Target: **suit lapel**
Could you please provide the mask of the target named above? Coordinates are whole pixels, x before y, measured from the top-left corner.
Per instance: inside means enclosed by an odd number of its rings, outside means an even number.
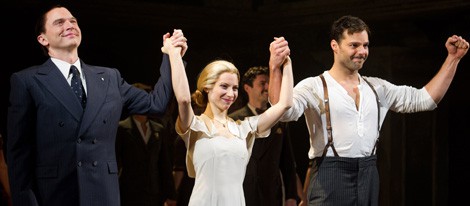
[[[252,111],[248,106],[247,104],[244,108],[245,108],[245,111],[247,115],[246,116],[246,117],[251,116],[255,116],[255,115]]]
[[[54,63],[49,59],[40,67],[36,76],[37,79],[66,109],[68,111],[69,111],[76,120],[79,121],[83,113],[83,109],[75,95],[63,75]]]
[[[86,63],[81,62],[82,67],[82,71],[85,75],[87,91],[87,102],[85,111],[83,115],[82,123],[79,134],[80,136],[89,127],[98,113],[100,109],[106,98],[109,82],[109,77],[105,74],[104,70],[95,69],[90,66],[85,64]]]

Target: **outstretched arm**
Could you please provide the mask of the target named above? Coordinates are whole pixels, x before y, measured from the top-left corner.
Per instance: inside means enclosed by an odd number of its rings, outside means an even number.
[[[278,103],[274,105],[260,115],[258,122],[258,132],[262,133],[268,130],[277,123],[280,118],[284,113],[286,111],[293,105],[293,82],[292,65],[290,57],[286,55],[286,58],[282,60],[283,64],[282,78],[282,82],[280,86],[280,94]],[[285,49],[289,50],[288,47]]]
[[[163,52],[169,55],[170,62],[172,70],[172,84],[174,91],[178,104],[179,117],[177,121],[179,121],[180,131],[186,131],[189,127],[194,114],[193,110],[191,106],[191,97],[188,80],[186,74],[183,61],[182,56],[187,47],[186,40],[181,30],[174,30],[174,31],[171,37],[168,33],[163,36],[164,44],[162,48]]]
[[[448,55],[443,64],[438,72],[425,86],[426,89],[436,104],[440,102],[447,91],[453,79],[457,69],[457,66],[461,59],[467,52],[469,48],[469,43],[464,39],[460,36],[454,35],[447,39],[445,45],[448,51]]]
[[[273,42],[271,43],[269,48],[270,52],[269,68],[270,70],[269,93],[269,100],[272,105],[276,104],[279,100],[279,98],[281,87],[282,75],[281,66],[285,63],[287,55],[290,55],[290,50],[288,46],[288,42],[282,37],[275,37]]]

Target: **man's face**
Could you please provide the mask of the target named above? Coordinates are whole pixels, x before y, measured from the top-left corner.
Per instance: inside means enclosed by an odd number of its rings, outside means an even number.
[[[343,34],[343,38],[339,44],[336,53],[337,59],[342,66],[350,70],[360,70],[365,62],[368,56],[369,50],[369,42],[368,35],[366,31],[358,32],[359,33],[348,34],[346,30]]]
[[[59,52],[62,50],[71,50],[75,49],[80,45],[81,41],[81,32],[76,19],[66,8],[54,8],[46,14],[45,28],[45,32],[41,34],[37,37],[39,43],[48,48],[50,52]]]
[[[253,82],[253,86],[251,87],[247,85],[245,85],[245,90],[247,93],[250,100],[250,101],[254,101],[262,103],[267,103],[268,101],[268,97],[269,79],[268,75],[262,74],[258,75],[257,75]]]

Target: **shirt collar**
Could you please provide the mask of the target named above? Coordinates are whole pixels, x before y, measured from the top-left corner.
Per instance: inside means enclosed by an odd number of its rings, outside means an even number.
[[[256,112],[256,108],[248,103],[247,105],[249,109],[250,109],[253,114],[258,115],[260,115]]]
[[[70,71],[71,64],[62,60],[55,58],[51,57],[51,59],[55,65],[59,68],[60,72],[64,75],[65,78],[68,78]],[[81,64],[81,63],[79,59],[76,59],[78,60],[74,63],[72,64],[76,66],[80,73],[80,74],[84,74],[82,73]]]

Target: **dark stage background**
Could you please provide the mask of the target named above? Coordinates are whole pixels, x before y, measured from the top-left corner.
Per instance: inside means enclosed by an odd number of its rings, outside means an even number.
[[[361,17],[372,29],[369,59],[361,71],[361,75],[382,77],[394,83],[422,87],[437,72],[447,54],[444,44],[447,38],[453,34],[458,34],[470,41],[470,2],[465,0],[438,1],[434,0],[402,0],[388,1],[332,0],[328,1],[306,0],[175,0],[106,0],[100,1],[83,0],[79,1],[58,1],[69,8],[79,21],[83,37],[79,53],[80,58],[87,63],[118,68],[128,83],[141,82],[153,85],[158,77],[158,70],[161,60],[162,35],[174,28],[182,29],[188,39],[189,49],[185,56],[190,84],[194,87],[198,72],[210,61],[221,58],[234,62],[242,74],[250,66],[268,64],[270,43],[275,35],[287,37],[291,49],[296,83],[307,77],[317,75],[330,67],[333,61],[328,37],[329,27],[334,20],[343,15],[351,14]],[[467,201],[468,186],[470,182],[465,169],[470,163],[467,149],[470,144],[468,90],[470,57],[468,53],[460,64],[455,78],[446,96],[435,111],[412,114],[389,113],[382,129],[378,154],[381,179],[381,193],[380,202],[382,206],[411,205],[454,205]],[[1,86],[0,132],[5,135],[9,89],[9,76],[14,72],[36,64],[42,64],[46,59],[42,54],[33,31],[37,13],[46,1],[18,0],[2,2],[0,8],[2,29],[0,33],[4,49],[1,57],[0,82]],[[297,122],[291,123],[299,175],[304,179],[307,162],[308,135],[303,117]],[[234,108],[244,102],[242,98]]]

